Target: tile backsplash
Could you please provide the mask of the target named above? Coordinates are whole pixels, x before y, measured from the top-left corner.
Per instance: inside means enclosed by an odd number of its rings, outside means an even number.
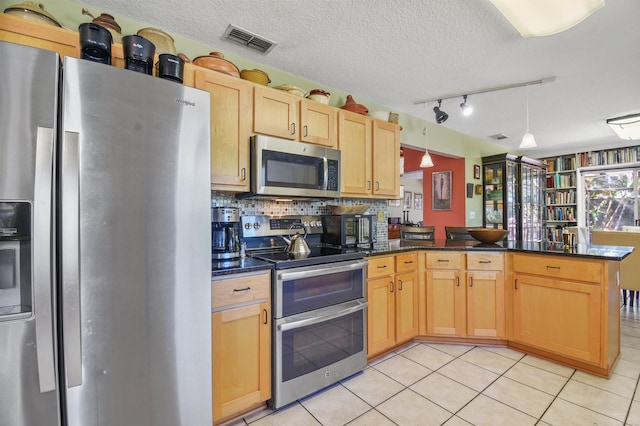
[[[333,199],[309,201],[302,200],[284,201],[278,201],[255,198],[256,199],[239,199],[232,193],[211,191],[211,207],[234,207],[239,209],[240,215],[326,215],[331,214],[326,205],[348,205],[365,204],[370,207],[365,214],[374,215],[377,219],[377,239],[376,248],[388,245],[388,223],[387,200],[363,199]]]

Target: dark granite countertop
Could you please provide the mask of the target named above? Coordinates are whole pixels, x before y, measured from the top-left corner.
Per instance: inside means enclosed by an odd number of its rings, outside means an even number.
[[[251,272],[263,270],[269,270],[274,268],[274,264],[264,261],[256,259],[249,257],[241,258],[240,265],[236,267],[229,268],[223,269],[212,269],[212,278],[221,276],[234,274]]]
[[[504,241],[493,244],[484,244],[477,241],[447,240],[438,240],[431,242],[415,242],[396,240],[392,240],[388,244],[367,252],[368,256],[392,254],[415,250],[462,250],[470,252],[487,251],[502,251],[521,252],[535,254],[557,255],[605,260],[621,261],[633,251],[634,247],[624,246],[612,246],[585,244],[579,244],[569,249],[563,249],[562,243],[550,242],[539,243],[516,241]]]

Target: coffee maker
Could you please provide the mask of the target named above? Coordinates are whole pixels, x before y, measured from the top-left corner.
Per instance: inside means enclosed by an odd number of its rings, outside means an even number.
[[[222,269],[240,266],[240,226],[239,213],[237,208],[221,207],[214,207],[212,210],[212,267],[215,269]]]

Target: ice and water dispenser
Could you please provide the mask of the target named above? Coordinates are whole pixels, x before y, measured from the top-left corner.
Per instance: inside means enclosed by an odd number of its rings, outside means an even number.
[[[0,201],[0,321],[4,321],[31,316],[33,293],[32,289],[31,268],[31,204],[28,202]]]

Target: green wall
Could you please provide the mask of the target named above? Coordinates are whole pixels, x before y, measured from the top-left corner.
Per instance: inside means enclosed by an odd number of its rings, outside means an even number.
[[[501,153],[507,150],[502,146],[466,135],[417,117],[400,114],[399,123],[403,128],[401,135],[401,144],[424,150],[425,139],[422,132],[426,125],[428,132],[428,149],[443,155],[466,158],[466,173],[465,182],[481,183],[473,178],[473,164],[481,164],[481,157]],[[307,92],[314,88],[321,88],[331,93],[331,106],[340,106],[344,104],[348,94],[352,94],[357,102],[365,105],[371,110],[389,110],[385,106],[376,104],[360,97],[355,93],[343,92],[329,87],[319,82],[310,81],[271,67],[222,51],[228,59],[237,65],[239,69],[260,68],[270,76],[272,86],[287,83],[303,88]],[[45,0],[40,2],[65,28],[76,29],[81,23],[90,22],[91,18],[82,14],[82,7],[86,8],[95,16],[110,11],[67,0]],[[214,49],[204,44],[186,39],[172,34],[178,52],[182,52],[192,59],[198,56],[207,54]],[[477,226],[482,222],[482,197],[467,198],[466,210],[467,226]],[[137,22],[115,13],[114,18],[122,28],[123,35],[134,34],[141,28],[156,26],[151,22]],[[21,0],[0,0],[1,11]],[[476,218],[470,219],[470,212],[475,212]]]

